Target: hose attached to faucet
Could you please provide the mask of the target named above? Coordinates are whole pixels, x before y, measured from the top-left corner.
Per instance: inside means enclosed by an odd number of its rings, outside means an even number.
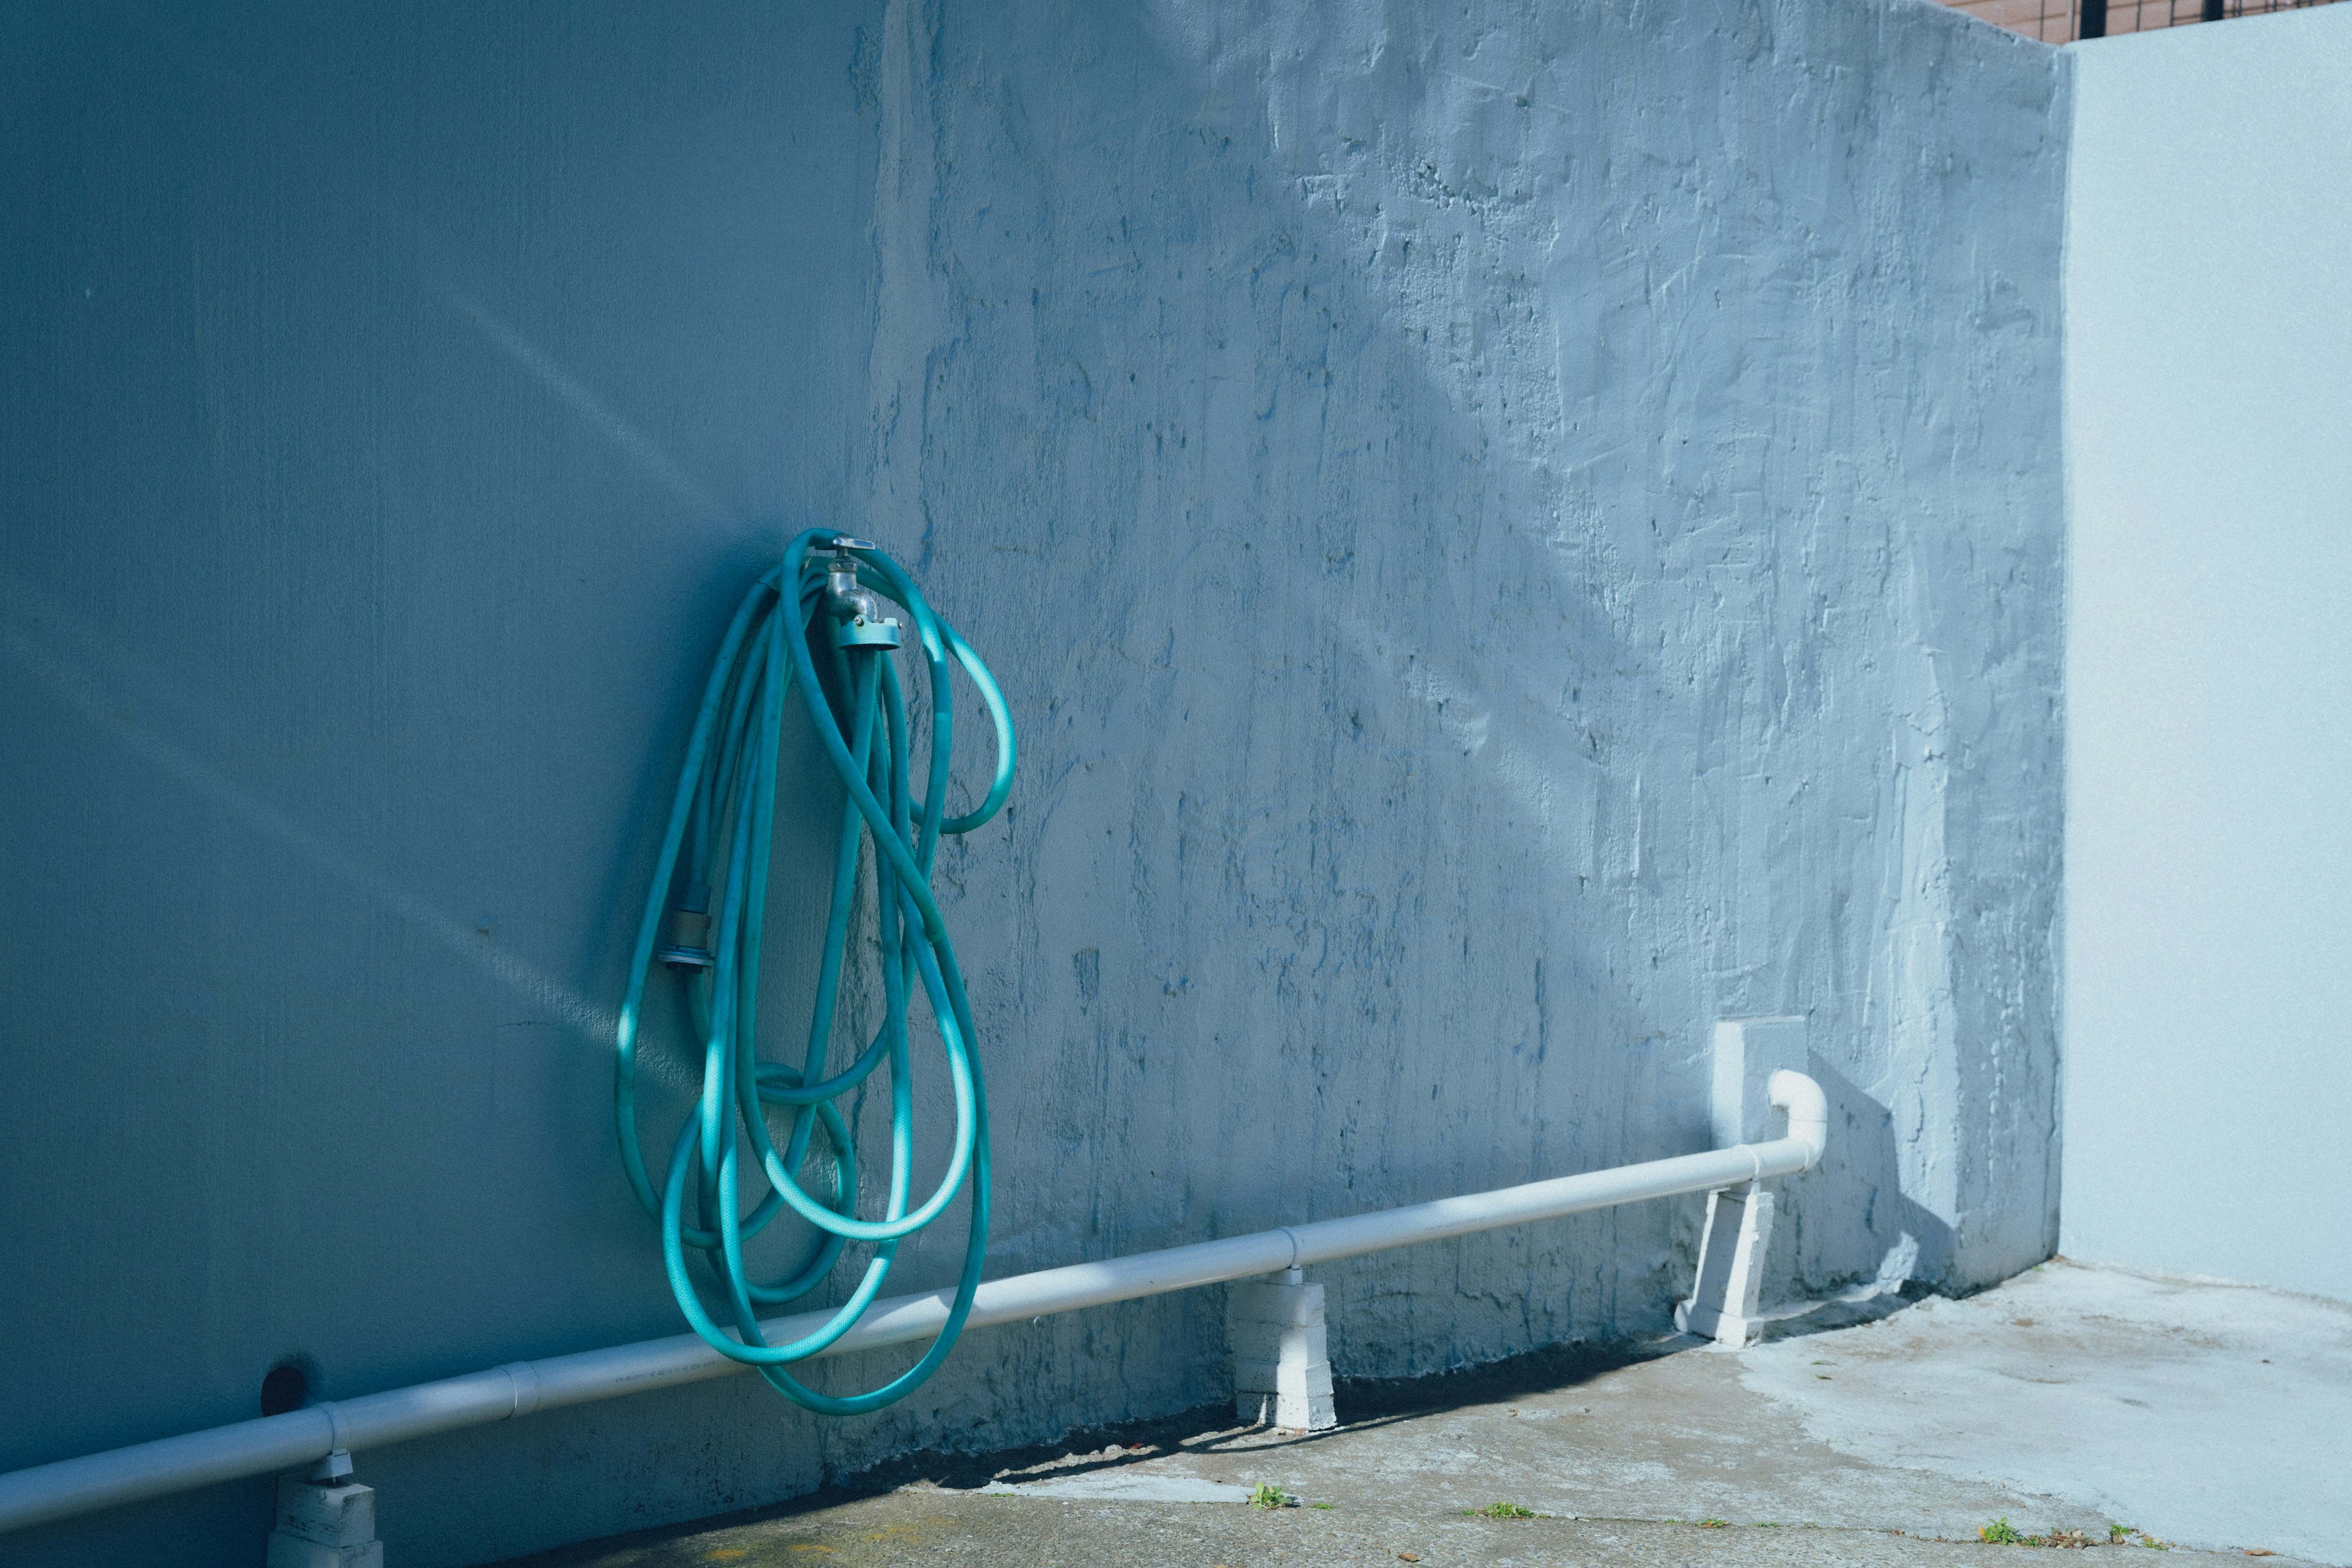
[[[743,600],[725,635],[697,716],[639,932],[617,1030],[615,1113],[624,1167],[639,1201],[659,1224],[667,1279],[688,1325],[717,1352],[752,1367],[790,1400],[817,1413],[846,1416],[880,1408],[919,1386],[952,1350],[979,1285],[988,1232],[990,1166],[985,1097],[964,983],[929,881],[940,835],[970,833],[997,814],[1011,789],[1016,750],[1008,708],[984,664],[879,546],[814,530],[799,534]],[[798,1068],[758,1057],[755,1012],[783,720],[789,696],[797,695],[845,790],[815,1004]],[[844,1398],[815,1393],[783,1369],[834,1344],[879,1293],[900,1240],[935,1221],[970,1178],[973,1193],[963,1266],[946,1325],[915,1365],[878,1389]],[[705,1061],[698,1105],[677,1138],[658,1194],[638,1144],[635,1087],[639,1026],[648,977],[656,961],[675,972]],[[853,1063],[833,1073],[829,1055],[863,842],[873,842],[877,944],[887,1007],[879,1030]],[[913,1101],[908,1008],[919,984],[937,1026],[956,1107],[948,1169],[929,1196],[912,1202]],[[951,745],[950,660],[976,687],[996,727],[996,771],[987,795],[971,813],[949,817],[945,803]],[[892,1152],[882,1217],[861,1220],[855,1138],[835,1102],[888,1065]],[[852,1241],[875,1246],[859,1284],[823,1329],[787,1344],[767,1344],[757,1312],[815,1290]],[[913,796],[906,700],[892,656],[903,631],[885,600],[907,613],[927,662],[933,722],[923,795]],[[818,1229],[822,1240],[803,1266],[766,1284],[748,1276],[743,1246],[787,1208]],[[706,1310],[686,1266],[688,1248],[702,1252],[721,1289],[731,1334]],[[830,1177],[814,1193],[799,1178],[820,1137]],[[790,1131],[780,1150],[767,1122],[769,1107],[790,1113]],[[765,1193],[744,1213],[740,1183],[763,1179]],[[811,621],[830,628],[821,651],[811,648]]]

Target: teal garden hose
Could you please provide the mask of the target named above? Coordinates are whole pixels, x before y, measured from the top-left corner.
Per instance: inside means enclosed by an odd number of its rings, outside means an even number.
[[[985,1097],[965,986],[929,881],[940,835],[972,831],[997,814],[1011,789],[1016,753],[1008,709],[983,663],[884,551],[867,542],[809,530],[745,597],[725,635],[697,716],[638,935],[618,1027],[614,1107],[624,1167],[639,1201],[658,1223],[670,1289],[692,1329],[717,1352],[752,1367],[793,1402],[823,1415],[859,1415],[896,1401],[927,1379],[954,1346],[980,1281],[989,1222],[990,1159]],[[781,739],[789,699],[796,695],[845,790],[814,1006],[798,1068],[760,1058],[755,1016]],[[969,1178],[972,1195],[963,1265],[947,1324],[914,1366],[879,1388],[845,1398],[816,1393],[784,1370],[835,1342],[878,1294],[900,1241],[938,1218]],[[678,1137],[658,1194],[639,1146],[635,1082],[641,1016],[656,963],[674,972],[704,1063],[699,1101]],[[881,1027],[853,1063],[829,1075],[831,1041],[864,841],[873,842],[878,954],[887,1005]],[[936,1025],[954,1096],[956,1129],[946,1172],[931,1195],[910,1207],[914,1139],[908,1005],[919,984]],[[984,799],[969,815],[948,816],[946,798],[951,738],[950,660],[974,683],[996,727],[996,772]],[[891,1140],[888,1191],[880,1218],[858,1218],[859,1176],[852,1132],[835,1102],[888,1065]],[[875,1247],[857,1287],[822,1329],[787,1344],[767,1344],[757,1312],[815,1290],[852,1241]],[[907,705],[893,656],[904,631],[884,600],[907,613],[927,663],[933,722],[923,795],[912,795]],[[821,1242],[803,1266],[768,1284],[748,1276],[744,1245],[787,1208],[818,1229]],[[730,1335],[704,1307],[688,1267],[688,1248],[704,1254],[733,1325]],[[820,1195],[797,1179],[818,1138],[831,1175]],[[789,1116],[790,1132],[780,1150],[767,1122],[770,1106]],[[764,1178],[766,1192],[744,1213],[740,1184]],[[830,630],[812,647],[811,621]]]

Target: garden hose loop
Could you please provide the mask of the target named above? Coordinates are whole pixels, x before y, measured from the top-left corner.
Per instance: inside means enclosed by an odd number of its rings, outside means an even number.
[[[824,1415],[862,1415],[899,1398],[929,1377],[960,1336],[980,1279],[989,1222],[990,1163],[986,1100],[963,977],[929,883],[940,836],[971,832],[996,816],[1011,789],[1016,749],[1008,707],[984,664],[877,544],[811,529],[750,590],[726,629],[692,729],[638,934],[617,1029],[614,1115],[625,1174],[639,1202],[658,1225],[667,1281],[687,1321],[713,1350],[752,1367],[794,1403]],[[755,1012],[784,715],[796,696],[844,789],[815,1002],[797,1068],[759,1057]],[[815,1393],[782,1370],[835,1344],[878,1294],[900,1241],[938,1219],[969,1181],[972,1196],[963,1264],[947,1324],[913,1367],[877,1390],[843,1398]],[[635,1081],[643,1008],[656,963],[671,972],[704,1060],[700,1092],[656,1190],[638,1136]],[[929,1195],[914,1200],[912,1054],[908,1009],[919,990],[936,1026],[956,1107],[946,1173]],[[873,932],[886,1001],[881,1026],[854,1061],[834,1072],[829,1059],[860,867],[870,844],[875,890]],[[996,772],[979,806],[960,817],[945,816],[952,734],[951,666],[975,687],[996,731]],[[852,1129],[835,1103],[887,1066],[892,1143],[881,1216],[859,1218],[861,1184]],[[820,1330],[789,1344],[768,1344],[756,1312],[817,1289],[853,1242],[874,1247],[855,1289]],[[747,1273],[743,1245],[787,1208],[821,1233],[812,1256],[786,1277],[762,1284]],[[927,670],[932,724],[922,792],[915,794],[906,699],[894,658],[909,626]],[[701,1253],[724,1300],[719,1315],[705,1307],[688,1266],[688,1250]],[[820,1138],[830,1178],[812,1192],[799,1175]],[[771,1108],[791,1119],[782,1149],[767,1125]],[[740,1194],[747,1180],[766,1189],[746,1214]]]

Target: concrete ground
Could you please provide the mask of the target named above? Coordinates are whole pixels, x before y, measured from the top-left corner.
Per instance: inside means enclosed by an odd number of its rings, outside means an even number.
[[[1798,1319],[1774,1342],[1734,1354],[1673,1339],[1613,1356],[1550,1351],[1474,1372],[1404,1384],[1342,1385],[1339,1430],[1311,1435],[1234,1427],[1211,1412],[1088,1435],[1065,1447],[994,1457],[919,1456],[799,1505],[568,1549],[529,1560],[534,1568],[681,1568],[687,1564],[867,1564],[930,1561],[1039,1565],[1366,1563],[1580,1565],[1980,1564],[2007,1552],[1978,1538],[1997,1519],[2017,1534],[2136,1552],[2165,1544],[2177,1563],[2263,1555],[2284,1563],[2352,1564],[2352,1307],[2228,1285],[2157,1279],[2054,1262],[1969,1300],[1924,1300],[1871,1322],[1812,1332]],[[1259,1486],[1286,1494],[1287,1507],[1248,1506]],[[1500,1503],[1534,1517],[1479,1513]]]

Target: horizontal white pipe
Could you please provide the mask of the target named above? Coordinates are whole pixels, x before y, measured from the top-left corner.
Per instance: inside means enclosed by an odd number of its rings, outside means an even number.
[[[690,1334],[510,1365],[0,1474],[0,1531],[315,1461],[338,1447],[354,1451],[552,1408],[701,1380],[746,1370]],[[1776,1141],[1647,1163],[985,1282],[979,1287],[967,1327],[978,1328],[1221,1282],[1532,1221],[1801,1172],[1821,1159],[1828,1124],[1822,1090],[1807,1076],[1782,1069],[1769,1081],[1771,1101],[1788,1112],[1788,1135]],[[878,1300],[824,1354],[835,1354],[930,1338],[945,1324],[951,1290]],[[819,1310],[763,1322],[772,1342],[803,1337],[830,1317]]]

